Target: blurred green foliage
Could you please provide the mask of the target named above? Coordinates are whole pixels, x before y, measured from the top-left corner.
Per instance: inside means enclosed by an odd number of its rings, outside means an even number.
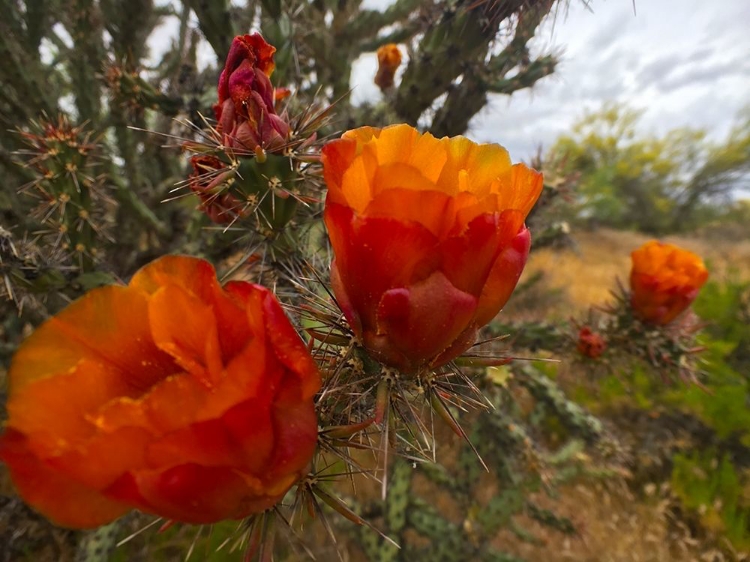
[[[703,386],[680,384],[666,386],[644,365],[631,366],[598,379],[593,387],[589,384],[578,385],[571,393],[573,398],[599,414],[617,417],[619,412],[641,411],[653,422],[633,429],[644,446],[643,456],[666,454],[672,489],[688,512],[699,518],[705,528],[728,539],[736,549],[750,548],[750,471],[750,360],[737,352],[749,339],[747,318],[750,313],[750,282],[739,281],[731,276],[727,281],[708,281],[694,304],[694,309],[707,324],[698,341],[706,348],[702,354]],[[673,443],[660,442],[652,451],[647,447],[653,436],[644,434],[654,430],[655,425],[673,436]]]
[[[726,537],[736,549],[750,549],[750,498],[748,492],[750,485],[746,471],[740,472],[731,460],[728,455],[719,456],[716,451],[710,450],[674,455],[671,482],[672,488],[684,506],[698,515],[702,524],[713,532]]]
[[[572,218],[613,227],[633,229],[653,234],[688,231],[720,217],[740,218],[747,203],[731,204],[732,200],[747,186],[750,169],[750,107],[739,114],[734,127],[723,142],[717,143],[710,140],[704,130],[689,128],[671,130],[662,136],[641,133],[639,123],[642,113],[624,105],[609,103],[598,111],[586,114],[574,125],[570,133],[560,137],[549,153],[563,162],[563,173],[578,173],[580,180]]]

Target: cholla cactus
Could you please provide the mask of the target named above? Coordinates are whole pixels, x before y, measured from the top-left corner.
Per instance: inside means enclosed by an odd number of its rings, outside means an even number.
[[[539,79],[553,72],[556,64],[555,57],[547,55],[531,62],[526,44],[533,36],[538,25],[553,7],[555,1],[526,2],[464,1],[446,2],[442,12],[438,12],[427,28],[413,57],[409,61],[396,97],[395,111],[399,118],[414,124],[441,94],[447,90],[448,96],[432,120],[430,128],[437,136],[465,131],[470,119],[487,103],[489,92],[508,93],[531,86]],[[490,55],[490,48],[495,42],[504,25],[509,24],[513,32],[512,38],[499,53]],[[505,78],[516,66],[521,68],[512,78]],[[460,84],[453,83],[461,76]]]
[[[111,97],[112,103],[126,109],[135,118],[142,115],[148,109],[157,110],[165,116],[175,116],[182,108],[182,99],[171,97],[159,91],[155,86],[144,79],[137,70],[129,70],[123,66],[112,63],[107,68],[104,75]]]
[[[665,381],[679,380],[697,382],[700,371],[696,362],[697,354],[704,349],[696,343],[696,335],[703,325],[689,307],[708,277],[708,272],[701,259],[697,255],[676,246],[651,240],[632,253],[632,265],[629,290],[621,286],[615,296],[617,302],[605,309],[612,319],[603,326],[607,339],[613,346],[652,365],[661,375]]]
[[[617,280],[617,289],[611,292],[615,301],[590,311],[586,320],[573,320],[567,325],[532,323],[521,326],[494,325],[493,334],[504,330],[515,334],[517,346],[533,350],[544,349],[558,353],[575,351],[580,358],[586,358],[588,365],[598,371],[607,371],[632,364],[634,359],[649,366],[667,383],[678,381],[698,383],[701,375],[700,354],[704,349],[698,342],[698,334],[704,325],[689,307],[707,279],[708,272],[699,256],[679,247],[653,240],[632,252],[633,263],[628,288]]]
[[[32,216],[41,226],[45,240],[43,244],[52,249],[61,249],[69,255],[70,261],[82,271],[92,271],[100,246],[109,240],[107,233],[107,220],[111,216],[106,208],[110,201],[105,191],[105,178],[99,174],[96,150],[96,141],[91,141],[91,132],[84,132],[83,127],[73,127],[66,117],[61,115],[55,122],[46,119],[33,124],[33,130],[20,132],[29,147],[18,152],[25,158],[25,166],[33,171],[36,178],[21,188],[21,192],[33,197],[39,201]]]
[[[612,315],[612,321],[606,325],[607,338],[614,348],[632,357],[636,357],[650,365],[659,373],[665,382],[681,381],[699,383],[701,374],[699,353],[705,348],[698,344],[696,336],[703,327],[703,323],[691,310],[687,310],[676,319],[663,326],[645,322],[635,314],[631,304],[629,292],[621,288],[620,292],[615,295],[616,299],[615,304],[606,308],[607,312]]]
[[[296,117],[291,117],[286,109],[276,111],[289,91],[273,88],[270,77],[275,67],[274,57],[275,48],[266,42],[259,33],[235,37],[219,80],[218,100],[214,106],[216,121],[198,140],[185,142],[182,148],[195,154],[190,160],[193,172],[185,183],[200,200],[199,208],[214,222],[228,229],[251,233],[246,245],[252,253],[265,255],[270,250],[275,262],[279,253],[286,256],[285,261],[298,253],[298,248],[304,244],[297,228],[291,228],[300,206],[308,206],[319,199],[319,172],[317,147],[315,141],[317,132],[327,121],[328,109],[317,111],[309,108]]]

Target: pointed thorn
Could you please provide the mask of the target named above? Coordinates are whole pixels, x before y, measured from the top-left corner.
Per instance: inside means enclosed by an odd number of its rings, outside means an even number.
[[[390,381],[388,377],[382,377],[378,384],[376,394],[375,419],[375,423],[379,424],[383,421],[390,395]]]

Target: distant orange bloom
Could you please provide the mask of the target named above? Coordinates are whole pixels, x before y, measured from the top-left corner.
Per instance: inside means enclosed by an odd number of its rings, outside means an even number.
[[[0,438],[0,452],[23,499],[59,525],[76,528],[94,527],[112,521],[133,508],[178,521],[199,524],[239,518],[271,508],[304,473],[316,447],[317,422],[312,399],[321,382],[315,364],[272,294],[262,287],[244,282],[231,282],[221,288],[212,265],[201,259],[168,255],[139,270],[127,286],[111,286],[94,289],[38,328],[16,353],[9,372],[10,387],[6,431]]]
[[[599,334],[593,331],[587,326],[583,326],[579,332],[579,338],[577,344],[577,349],[581,354],[593,359],[600,357],[606,349],[607,345],[603,337]]]
[[[405,124],[381,129],[366,127],[350,131],[324,147],[322,157],[328,191],[324,215],[335,257],[331,272],[333,292],[355,334],[376,359],[405,371],[438,366],[453,359],[472,345],[478,328],[489,322],[507,302],[520,276],[528,255],[531,237],[523,222],[542,190],[542,175],[521,164],[511,165],[507,150],[494,144],[478,145],[463,137],[436,139]]]
[[[402,61],[402,56],[397,44],[389,43],[378,48],[377,53],[378,62],[379,66],[374,81],[382,91],[393,86],[395,73]]]
[[[632,307],[636,315],[646,322],[658,325],[665,325],[670,323],[690,305],[707,279],[708,273],[700,257],[688,251],[671,244],[662,243],[654,240],[648,242],[631,254],[633,263],[630,278]]]

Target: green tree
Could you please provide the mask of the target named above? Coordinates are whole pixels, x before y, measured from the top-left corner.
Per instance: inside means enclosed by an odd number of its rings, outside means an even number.
[[[576,217],[621,228],[632,228],[652,234],[683,231],[693,228],[700,222],[715,215],[721,206],[747,183],[750,170],[750,119],[746,110],[723,143],[713,143],[708,139],[705,131],[686,127],[672,130],[660,137],[638,133],[638,123],[642,113],[626,106],[608,103],[599,111],[587,114],[576,123],[569,134],[561,136],[550,151],[565,162],[566,172],[580,174],[577,197],[573,210]]]

